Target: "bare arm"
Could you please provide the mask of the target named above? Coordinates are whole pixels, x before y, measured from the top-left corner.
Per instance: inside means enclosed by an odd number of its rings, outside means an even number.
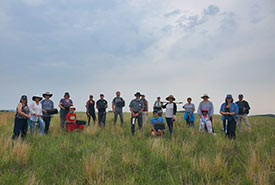
[[[21,103],[17,106],[17,110],[20,115],[28,118],[29,119],[30,119],[30,115],[23,112],[22,111],[22,104]]]

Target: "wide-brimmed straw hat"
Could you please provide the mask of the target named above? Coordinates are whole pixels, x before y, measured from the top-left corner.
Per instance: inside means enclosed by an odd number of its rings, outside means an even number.
[[[47,96],[52,97],[54,95],[49,92],[45,92],[45,94],[44,92],[42,96],[45,98]]]
[[[40,98],[39,99],[40,102],[43,98],[38,95],[36,95],[32,97],[32,99],[34,102],[36,98]]]
[[[175,99],[173,95],[171,95],[167,97],[166,100],[169,101],[169,99],[173,99],[171,100],[175,101]]]
[[[208,97],[206,98],[211,98],[207,95],[209,94],[204,93],[206,94],[203,94],[201,98]]]

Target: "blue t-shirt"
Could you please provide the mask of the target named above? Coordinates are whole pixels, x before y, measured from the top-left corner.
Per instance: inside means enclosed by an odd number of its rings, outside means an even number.
[[[157,120],[154,116],[151,120],[150,124],[151,122],[151,126],[152,124],[154,127],[155,123],[164,123],[164,121],[162,117],[158,117]]]

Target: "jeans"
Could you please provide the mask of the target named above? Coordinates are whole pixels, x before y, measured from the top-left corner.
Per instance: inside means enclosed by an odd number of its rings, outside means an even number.
[[[173,130],[173,118],[167,118],[166,116],[166,120],[169,130],[170,134],[172,134]]]
[[[114,114],[114,125],[116,125],[117,119],[119,114],[120,117],[121,127],[123,127],[124,117],[123,116],[123,112],[121,111],[115,111]]]
[[[45,124],[44,133],[47,134],[48,134],[50,124],[51,120],[51,116],[43,116],[43,119]]]
[[[96,116],[94,112],[92,114],[91,112],[89,116],[88,114],[88,127],[90,124],[91,118],[91,116],[94,122],[95,125],[96,117]]]
[[[235,119],[228,119],[230,120],[225,120],[223,121],[224,127],[224,129],[226,129],[225,127],[226,125],[226,121],[227,123],[227,130],[224,131],[226,131],[226,136],[227,136],[232,139],[235,139],[236,137],[236,133],[235,135],[236,129],[236,123]]]
[[[40,118],[39,117],[37,122],[34,122],[30,120],[29,121],[30,130],[31,134],[34,134],[35,128],[35,123],[38,123],[37,127],[39,127],[39,131],[40,135],[43,135],[44,133],[44,123],[43,119]]]
[[[26,119],[15,118],[14,125],[13,134],[12,139],[17,139],[19,136],[21,132],[21,138],[24,139],[26,137],[28,128],[28,120]]]
[[[98,112],[98,122],[99,126],[105,128],[106,118],[106,112]]]
[[[135,129],[136,121],[137,119],[138,121],[139,130],[141,130],[143,125],[142,124],[142,114],[140,114],[136,117],[133,117],[132,115],[131,120],[131,131],[133,135],[135,133]]]

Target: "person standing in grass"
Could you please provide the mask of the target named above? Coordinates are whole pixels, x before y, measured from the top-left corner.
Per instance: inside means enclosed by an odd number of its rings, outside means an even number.
[[[144,126],[147,122],[148,116],[148,102],[145,98],[145,97],[144,93],[142,96],[141,94],[141,101],[142,101],[144,105],[144,109],[142,113],[143,124]]]
[[[35,123],[38,123],[39,130],[39,134],[42,136],[44,133],[44,125],[42,109],[42,105],[40,101],[42,100],[42,97],[38,96],[33,96],[32,98],[33,102],[29,104],[30,114],[31,112],[30,122],[29,122],[31,134],[34,134],[35,128]]]
[[[130,106],[129,104],[131,115],[131,131],[133,136],[135,132],[135,128],[136,120],[138,120],[139,131],[140,130],[141,130],[143,125],[142,124],[142,113],[144,109],[144,105],[143,100],[142,102],[140,98],[141,96],[140,92],[137,92],[135,95],[136,98],[130,102]]]
[[[233,101],[233,98],[231,94],[229,94],[226,96],[225,103],[222,104],[220,109],[220,113],[222,116],[221,120],[222,119],[224,126],[224,130],[227,136],[231,139],[235,139],[236,137],[235,130],[236,132],[236,123],[237,115],[239,110],[237,104],[236,105]]]
[[[163,113],[162,106],[163,106],[163,102],[161,102],[161,97],[157,97],[157,99],[154,104],[153,110],[156,111],[158,111],[158,114],[161,118]]]
[[[116,97],[113,99],[112,104],[112,110],[114,114],[114,125],[116,125],[118,114],[120,117],[121,127],[123,127],[124,118],[123,115],[123,107],[125,106],[125,102],[121,96],[120,98],[120,93],[118,90],[116,93]]]
[[[190,102],[192,102],[192,98],[188,97],[190,98],[187,98],[187,102],[183,107],[185,110],[184,119],[186,122],[187,127],[194,127],[195,116],[194,113],[195,109],[195,105]]]
[[[51,98],[53,94],[49,93],[51,92],[47,92],[43,94],[44,99],[41,101],[43,114],[43,119],[45,123],[44,133],[47,134],[48,134],[49,129],[51,120],[51,115],[48,115],[47,111],[49,110],[53,110],[54,108],[54,102],[51,100],[49,99]]]
[[[18,138],[21,133],[21,138],[23,139],[26,137],[28,128],[28,121],[30,118],[30,111],[27,102],[27,97],[26,95],[22,95],[19,103],[17,106],[16,111],[14,125],[13,134],[12,139],[14,140]]]
[[[238,104],[239,112],[237,116],[237,124],[241,132],[242,130],[242,122],[243,120],[245,124],[248,129],[249,133],[251,130],[250,125],[248,120],[248,116],[250,108],[249,103],[243,99],[244,97],[241,93],[238,97],[239,99],[240,100],[236,102],[237,106]]]
[[[73,102],[70,98],[70,95],[67,91],[64,95],[64,98],[61,99],[59,103],[60,113],[60,125],[61,129],[64,129],[66,126],[65,119],[67,114],[68,114],[70,106],[73,106]]]
[[[104,95],[102,94],[100,94],[100,98],[96,103],[96,107],[98,110],[98,123],[100,127],[105,128],[106,118],[106,110],[108,107],[108,102],[104,99]]]
[[[86,114],[88,118],[88,127],[90,124],[91,117],[92,117],[94,125],[96,124],[96,120],[95,107],[95,101],[93,99],[93,95],[91,95],[90,94],[89,99],[86,103]]]
[[[172,134],[173,130],[173,124],[175,120],[176,117],[177,107],[176,103],[174,103],[175,99],[173,95],[171,95],[166,98],[166,100],[169,102],[167,103],[162,107],[165,109],[166,109],[165,115],[167,124],[169,129],[170,134]]]
[[[165,126],[163,118],[159,116],[158,111],[155,110],[153,113],[153,118],[151,120],[151,130],[152,136],[162,136],[164,134]]]

